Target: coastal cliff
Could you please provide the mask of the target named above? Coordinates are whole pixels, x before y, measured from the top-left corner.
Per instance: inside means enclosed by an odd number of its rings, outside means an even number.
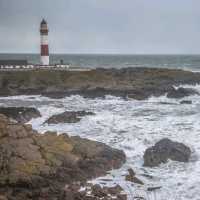
[[[99,69],[88,71],[57,71],[43,70],[21,71],[2,71],[0,74],[0,96],[19,95],[27,95],[40,94],[52,97],[57,98],[73,94],[79,94],[88,97],[102,97],[107,94],[124,97],[128,97],[136,99],[145,99],[152,95],[159,96],[164,94],[173,90],[173,85],[186,84],[193,84],[200,83],[200,73],[196,73],[180,70],[161,69],[137,68],[128,68],[124,69]]]

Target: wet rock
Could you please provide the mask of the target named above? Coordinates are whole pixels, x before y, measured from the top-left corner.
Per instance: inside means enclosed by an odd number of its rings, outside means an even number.
[[[76,123],[80,121],[81,119],[81,117],[88,115],[93,115],[95,114],[91,112],[81,111],[74,112],[72,111],[66,111],[66,112],[56,115],[53,116],[48,119],[45,123],[51,124],[66,123]]]
[[[40,134],[35,131],[29,126],[10,121],[6,116],[0,114],[0,187],[0,194],[4,194],[8,199],[23,200],[39,199],[41,198],[51,200],[60,198],[63,193],[63,189],[66,184],[72,184],[79,181],[84,182],[89,179],[104,175],[113,168],[119,168],[125,161],[125,154],[121,151],[110,147],[104,144],[98,142],[92,141],[78,137],[70,137],[66,134],[57,135],[55,132],[47,132],[44,134]],[[73,186],[70,190],[78,190],[80,187]]]
[[[93,186],[92,189],[92,193],[94,196],[102,198],[103,197],[107,196],[107,190],[106,189],[101,187],[101,186],[97,184]]]
[[[183,100],[185,101],[181,101],[180,104],[192,104],[192,101],[188,100]]]
[[[6,116],[15,120],[18,122],[23,123],[25,123],[31,120],[31,119],[41,117],[41,115],[39,111],[35,108],[17,107],[0,107],[0,113],[6,115]]]
[[[97,199],[102,199],[102,198],[106,200],[115,200],[113,199],[120,200],[127,200],[127,196],[126,194],[122,194],[123,190],[121,187],[122,186],[117,185],[112,187],[103,187],[103,189],[100,185],[96,184],[97,185],[92,186],[91,190],[91,194],[92,194],[94,198],[97,197],[99,198]]]
[[[139,90],[141,91],[136,91],[132,92],[129,94],[127,96],[128,99],[143,100],[147,99],[148,98],[148,94],[147,93],[146,94],[144,90]]]
[[[109,194],[114,195],[120,194],[123,190],[121,186],[119,185],[118,185],[111,187],[107,187],[107,190]]]
[[[128,173],[130,174],[126,175],[126,179],[125,177],[126,181],[129,181],[137,184],[144,185],[144,183],[139,179],[134,175],[136,175],[134,171],[132,169],[128,169]]]
[[[62,199],[71,200],[127,200],[127,194],[125,194],[122,188],[118,185],[111,187],[102,187],[98,184],[94,184],[96,185],[91,185],[88,187],[87,185],[87,188],[83,188],[80,190],[75,188],[74,190],[71,186],[68,186],[65,188],[65,192]]]
[[[159,186],[157,187],[149,187],[148,186],[147,191],[153,192],[152,191],[158,190],[162,188],[163,187]]]
[[[191,88],[183,88],[181,87],[177,89],[174,88],[169,91],[167,95],[168,98],[181,98],[192,95],[199,94],[197,91]]]
[[[147,200],[143,197],[139,196],[136,196],[132,199],[135,200]]]
[[[158,142],[152,147],[148,148],[145,152],[144,157],[143,155],[144,161],[144,166],[153,167],[157,166],[162,163],[166,163],[168,159],[181,162],[188,162],[191,155],[191,152],[190,148],[183,144],[182,143],[174,142],[166,138],[167,139],[163,139]]]
[[[118,194],[117,196],[117,200],[127,200],[128,198],[127,199],[127,194]]]

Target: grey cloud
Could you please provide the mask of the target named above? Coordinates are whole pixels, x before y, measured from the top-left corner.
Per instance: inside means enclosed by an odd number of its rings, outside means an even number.
[[[49,23],[50,33],[49,37],[51,52],[58,53],[130,53],[148,53],[150,54],[157,53],[200,53],[200,1],[198,0],[103,0],[15,0],[0,0],[0,52],[13,52],[18,53],[22,52],[35,53],[39,53],[39,24],[41,19],[45,17]]]

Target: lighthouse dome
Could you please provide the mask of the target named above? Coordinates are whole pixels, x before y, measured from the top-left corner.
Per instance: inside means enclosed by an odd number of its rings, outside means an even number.
[[[41,23],[41,25],[46,25],[47,23],[45,19],[43,19]]]

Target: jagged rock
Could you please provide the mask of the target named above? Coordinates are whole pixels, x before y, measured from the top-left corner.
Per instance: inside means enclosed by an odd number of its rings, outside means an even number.
[[[76,123],[80,121],[81,119],[81,117],[88,115],[93,115],[95,114],[91,112],[81,111],[74,112],[72,111],[66,111],[66,112],[56,115],[54,115],[48,119],[45,123],[51,124],[66,123]]]
[[[181,101],[180,104],[192,104],[192,101],[188,100],[183,100],[185,101]]]
[[[153,192],[152,191],[158,190],[162,188],[161,186],[156,186],[158,187],[149,187],[148,186],[147,191]]]
[[[169,91],[167,95],[168,98],[181,98],[192,95],[199,94],[197,91],[191,88],[183,88],[181,87],[177,89],[174,88]]]
[[[190,148],[181,143],[175,142],[172,141],[166,138],[167,139],[163,139],[158,142],[152,147],[148,148],[145,152],[144,157],[143,155],[144,161],[144,166],[153,167],[157,166],[162,163],[166,163],[168,159],[170,159],[176,161],[184,162],[188,162],[191,155],[191,151]]]
[[[92,141],[78,137],[70,137],[66,134],[57,135],[57,133],[51,132],[47,132],[44,134],[40,134],[33,130],[30,125],[25,125],[9,120],[5,115],[0,115],[0,187],[0,194],[1,194],[9,199],[24,200],[38,199],[43,197],[49,200],[58,199],[63,192],[62,189],[67,184],[71,184],[78,181],[84,182],[88,179],[100,176],[105,175],[107,171],[113,168],[119,168],[125,161],[125,155],[122,151],[114,149],[104,144],[98,142]]]
[[[98,200],[104,198],[102,199],[109,200],[115,200],[113,199],[119,200],[123,200],[123,199],[127,200],[127,196],[126,194],[122,194],[123,190],[121,187],[122,186],[117,185],[112,187],[101,187],[100,185],[96,184],[91,187],[91,193],[94,199],[97,198]]]
[[[83,189],[80,192],[80,185],[74,184],[70,185],[72,186],[66,186],[64,191],[65,191],[62,198],[64,200],[105,200],[127,200],[127,194],[125,194],[122,188],[118,185],[111,187],[102,187],[99,185],[98,184],[87,186],[87,188]]]
[[[129,181],[137,184],[144,185],[144,183],[139,179],[134,175],[136,175],[134,171],[132,169],[128,169],[128,173],[130,174],[126,175],[126,179],[125,177],[126,181]]]
[[[23,123],[25,123],[31,120],[31,119],[41,117],[41,115],[39,111],[35,108],[23,107],[0,107],[0,113],[6,115],[6,116],[15,120],[18,122]]]
[[[109,194],[114,195],[116,195],[123,191],[122,187],[119,185],[115,185],[117,186],[109,187],[106,188]]]
[[[94,196],[102,198],[107,196],[107,192],[106,189],[101,187],[101,186],[97,184],[95,185],[90,189],[92,189],[92,193]]]

